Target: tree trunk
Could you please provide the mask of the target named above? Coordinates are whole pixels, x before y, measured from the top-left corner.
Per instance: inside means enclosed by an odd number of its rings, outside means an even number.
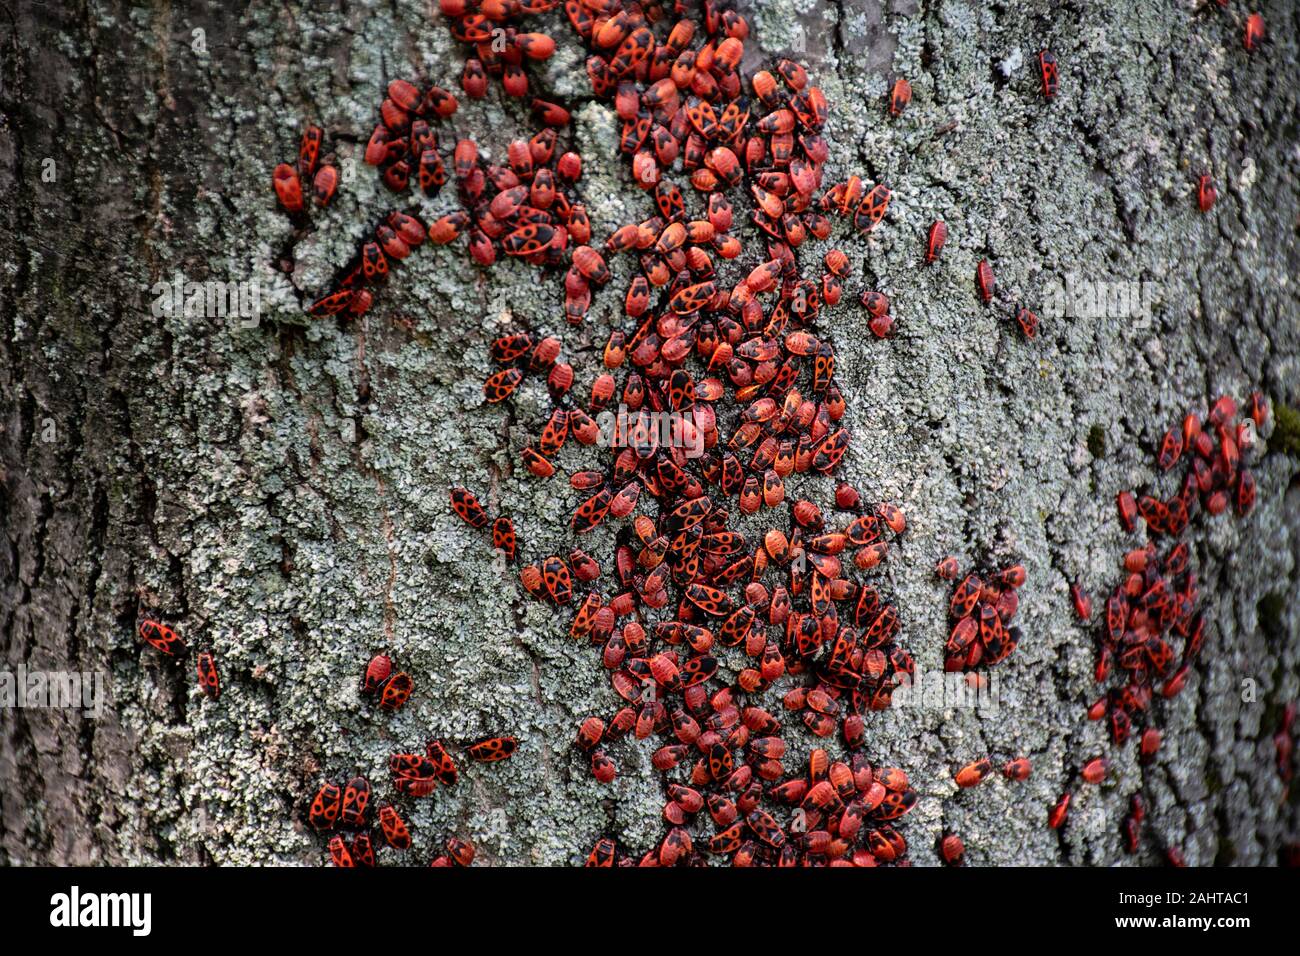
[[[0,25],[0,380],[2,384],[0,642],[6,671],[98,673],[108,682],[103,713],[10,706],[0,711],[0,863],[318,863],[324,843],[302,824],[303,805],[322,780],[366,772],[387,800],[386,754],[437,738],[517,734],[521,750],[509,763],[462,766],[459,786],[405,806],[422,863],[453,833],[472,840],[488,863],[578,863],[603,834],[640,854],[662,833],[662,784],[648,764],[655,740],[617,744],[618,782],[601,787],[570,745],[580,719],[618,707],[595,650],[568,637],[569,617],[529,599],[482,539],[448,511],[447,487],[462,484],[518,523],[527,559],[570,550],[572,497],[562,475],[541,483],[516,464],[549,408],[541,385],[527,385],[507,408],[482,403],[491,338],[520,327],[560,333],[586,390],[635,263],[622,256],[581,329],[563,323],[561,278],[514,261],[479,270],[460,244],[415,252],[359,321],[307,320],[301,312],[394,200],[359,159],[388,79],[417,75],[455,90],[465,52],[424,3],[251,4],[241,16],[220,3],[17,2]],[[897,502],[910,526],[878,581],[903,614],[902,642],[926,673],[941,670],[949,588],[931,572],[937,557],[1023,561],[1020,649],[993,673],[998,711],[916,706],[869,716],[867,749],[874,761],[906,769],[922,800],[903,825],[915,862],[930,864],[942,829],[961,833],[974,864],[1153,862],[1175,846],[1193,863],[1273,864],[1300,826],[1276,765],[1273,740],[1285,704],[1300,697],[1300,491],[1294,406],[1300,401],[1300,155],[1297,151],[1300,13],[1282,0],[1261,3],[1271,39],[1253,55],[1242,49],[1243,4],[872,2],[773,1],[746,8],[754,67],[793,50],[830,100],[828,185],[854,173],[895,190],[888,221],[868,239],[839,224],[834,241],[855,263],[843,303],[824,316],[855,436],[842,473],[867,499]],[[1183,695],[1155,706],[1165,743],[1146,767],[1088,720],[1096,628],[1073,618],[1067,587],[1077,579],[1098,604],[1121,577],[1120,556],[1142,542],[1115,521],[1114,494],[1159,483],[1153,455],[1164,430],[1224,392],[1242,399],[1260,388],[1280,413],[1250,460],[1260,492],[1252,515],[1195,518],[1188,535],[1211,628]],[[590,95],[582,52],[560,9],[533,18],[561,47],[534,80],[572,108],[596,240],[651,211],[617,154],[618,120]],[[334,203],[294,224],[276,205],[270,175],[314,119],[345,175]],[[535,129],[525,107],[493,89],[486,100],[463,102],[441,143],[469,133],[496,150]],[[165,307],[176,276],[258,290],[256,321]],[[409,705],[382,715],[356,689],[366,659],[385,647],[416,682]],[[974,296],[974,267],[987,257],[1001,287],[1044,316],[1033,342]],[[1031,780],[957,791],[951,771],[984,754],[1033,757]],[[134,633],[140,615],[171,622],[192,647],[180,662],[145,647]],[[856,298],[863,287],[889,293],[899,333],[877,341]],[[1069,315],[1052,290],[1066,284],[1139,295]],[[1150,806],[1140,854],[1123,854],[1118,822],[1139,790]],[[194,682],[193,651],[207,646],[223,669],[220,701],[204,699]],[[1049,102],[1038,88],[1037,51],[1046,44],[1060,61],[1060,93]],[[918,267],[926,227],[938,217],[952,232],[940,261]],[[1096,753],[1115,761],[1103,786],[1078,788],[1074,771]],[[914,101],[898,119],[886,115],[886,93],[897,75],[910,78]],[[612,576],[613,529],[603,527],[581,543]],[[1076,792],[1069,826],[1049,831],[1046,811],[1067,788]],[[557,459],[564,476],[599,459],[571,442]],[[804,477],[789,492],[828,504],[832,482]],[[1193,195],[1202,172],[1218,184],[1219,202],[1202,215]],[[433,216],[455,207],[451,188],[422,208]],[[829,242],[800,252],[812,276]],[[748,269],[762,244],[745,233]]]

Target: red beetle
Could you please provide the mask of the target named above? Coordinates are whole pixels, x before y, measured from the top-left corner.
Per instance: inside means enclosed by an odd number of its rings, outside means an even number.
[[[332,164],[323,164],[316,170],[313,180],[313,193],[315,201],[318,205],[323,207],[329,204],[335,193],[339,182],[339,170]]]
[[[151,619],[145,619],[140,622],[138,630],[142,639],[161,652],[170,656],[185,652],[185,644],[171,627]]]
[[[931,264],[936,261],[947,239],[949,229],[943,221],[936,220],[930,227],[928,232],[925,259],[926,264]]]
[[[1201,212],[1208,212],[1217,199],[1217,192],[1210,176],[1206,174],[1200,176],[1197,189],[1197,199],[1198,207]]]
[[[1248,52],[1252,52],[1261,45],[1265,37],[1265,23],[1262,15],[1256,12],[1249,15],[1246,20],[1243,41],[1244,47]]]
[[[323,785],[313,799],[309,810],[308,819],[311,826],[318,830],[325,830],[332,829],[338,820],[342,803],[342,790],[336,784],[328,783]]]
[[[940,854],[945,864],[955,867],[962,866],[964,854],[964,845],[959,837],[951,833],[946,833],[941,837],[939,846]]]
[[[1013,759],[1007,762],[1003,767],[1003,774],[1007,779],[1017,781],[1024,781],[1030,776],[1032,769],[1032,764],[1028,757],[1021,756]]]
[[[1070,585],[1070,596],[1076,616],[1082,621],[1086,622],[1090,620],[1092,615],[1092,599],[1081,587],[1076,581]]]
[[[380,653],[371,658],[366,667],[362,682],[361,691],[365,694],[371,694],[377,692],[379,688],[388,678],[392,671],[392,663],[387,654]]]
[[[890,115],[898,117],[910,102],[912,94],[911,86],[907,79],[901,77],[896,80],[890,94]]]
[[[273,185],[280,203],[289,213],[299,213],[303,211],[303,203],[302,188],[298,171],[292,166],[286,163],[279,163],[273,173]]]
[[[1039,59],[1040,74],[1044,96],[1049,99],[1056,95],[1058,86],[1058,65],[1055,56],[1049,51],[1045,49],[1040,51],[1038,59]]]
[[[1026,339],[1035,339],[1039,324],[1039,317],[1025,306],[1017,306],[1014,317],[1022,333]]]
[[[1059,829],[1066,821],[1071,800],[1071,794],[1065,792],[1051,810],[1048,817],[1048,826],[1052,829]]]
[[[450,492],[450,500],[453,509],[458,516],[473,528],[483,528],[488,522],[488,515],[474,495],[463,487],[453,487]]]
[[[516,750],[518,745],[517,739],[509,736],[488,738],[469,745],[465,750],[472,759],[479,762],[494,762],[504,760],[512,756]]]
[[[319,153],[323,138],[323,132],[319,126],[309,124],[304,130],[300,142],[298,165],[298,171],[301,177],[311,177],[316,170]]]
[[[995,280],[990,264],[985,260],[981,260],[977,267],[976,274],[976,287],[980,298],[986,305],[991,301],[995,291]]]
[[[209,697],[214,700],[218,699],[220,695],[220,684],[219,677],[213,654],[207,650],[199,654],[197,658],[197,671],[200,689]]]
[[[1131,532],[1135,530],[1138,513],[1137,502],[1132,492],[1122,491],[1117,496],[1116,502],[1120,521],[1125,531]]]

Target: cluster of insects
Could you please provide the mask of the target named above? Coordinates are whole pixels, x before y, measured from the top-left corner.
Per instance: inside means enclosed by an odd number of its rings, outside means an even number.
[[[172,627],[154,619],[142,619],[138,626],[139,636],[149,645],[168,657],[183,657],[189,648]],[[196,656],[196,669],[198,686],[205,695],[214,700],[220,697],[220,680],[215,658],[211,650],[205,649],[198,652]]]
[[[472,54],[466,58],[459,84],[469,98],[479,99],[487,96],[490,79],[498,80],[504,93],[512,97],[523,98],[530,96],[531,86],[525,64],[549,59],[556,50],[555,40],[545,33],[524,31],[520,26],[523,15],[545,13],[559,4],[557,0],[439,0],[439,8],[455,39],[468,45]],[[531,102],[533,112],[548,126],[565,126],[569,119],[568,111],[558,104],[533,95]]]
[[[1005,660],[1017,648],[1020,638],[1019,628],[1010,625],[1019,607],[1018,589],[1024,585],[1027,575],[1023,565],[1014,564],[1000,570],[982,573],[970,572],[954,586],[949,608],[949,616],[952,623],[945,649],[944,669],[949,672],[973,671],[982,665],[986,668]],[[949,555],[941,559],[936,566],[936,573],[945,580],[954,580],[960,575],[958,561]]]
[[[397,809],[391,803],[380,806],[375,822],[367,815],[373,788],[366,777],[358,775],[342,786],[331,782],[323,784],[312,799],[307,812],[307,822],[315,831],[332,834],[328,847],[332,862],[339,867],[376,866],[377,837],[383,844],[397,851],[407,851],[412,845],[411,831]],[[432,795],[439,784],[448,787],[456,785],[459,775],[455,761],[441,741],[429,740],[425,753],[394,753],[388,758],[393,787],[399,795],[418,798]],[[515,737],[487,738],[465,746],[464,752],[475,762],[490,763],[506,759],[513,755],[519,744]],[[468,842],[454,838],[447,843],[448,855],[434,858],[430,866],[447,865],[448,861],[467,867],[473,859],[474,849]]]
[[[500,252],[536,265],[556,266],[570,263],[565,279],[565,311],[570,324],[579,324],[591,303],[591,283],[608,282],[609,274],[600,255],[590,247],[591,225],[584,205],[571,199],[570,192],[582,174],[581,157],[571,151],[556,155],[557,131],[548,126],[528,140],[516,140],[507,147],[507,166],[483,163],[475,141],[461,138],[453,152],[453,172],[463,210],[445,215],[430,225],[429,238],[437,244],[447,244],[466,234],[471,258],[480,266],[493,266]]]
[[[407,193],[413,173],[424,195],[436,196],[447,178],[433,123],[453,116],[459,107],[455,97],[436,84],[422,91],[408,80],[396,79],[390,82],[379,110],[380,119],[369,138],[363,154],[364,163],[378,168],[382,184],[396,195]],[[406,259],[425,239],[429,229],[413,214],[394,209],[385,215],[361,244],[355,256],[344,266],[332,290],[307,307],[308,315],[362,315],[373,305],[375,289],[388,278],[391,263]],[[340,174],[333,164],[316,165],[323,135],[319,126],[309,125],[302,135],[297,169],[285,163],[277,167],[272,180],[283,207],[292,214],[302,213],[301,180],[312,176],[316,204],[327,205],[337,189]]]
[[[414,687],[413,677],[403,671],[394,671],[391,659],[387,654],[379,653],[368,662],[362,681],[361,690],[362,695],[378,695],[381,709],[394,712],[406,703]]]
[[[322,162],[320,152],[324,138],[323,130],[318,125],[310,124],[304,129],[300,142],[297,164],[279,163],[273,171],[273,186],[280,204],[288,213],[295,216],[303,214],[306,208],[303,192],[303,181],[310,181],[314,201],[321,207],[327,206],[336,192],[340,177],[338,167],[330,162]]]
[[[614,838],[601,838],[586,857],[588,867],[697,865],[702,861],[688,825],[704,810],[718,829],[701,846],[706,854],[729,857],[736,866],[764,865],[793,866],[810,863],[834,866],[873,866],[906,863],[907,841],[892,824],[913,808],[918,798],[905,772],[897,768],[873,768],[860,751],[852,754],[849,762],[831,761],[825,750],[813,749],[805,772],[773,785],[766,796],[789,814],[789,825],[783,827],[775,815],[762,807],[763,787],[753,782],[737,793],[700,790],[722,770],[734,775],[732,754],[725,747],[708,752],[705,771],[693,774],[689,784],[669,783],[663,814],[671,828],[659,846],[637,859],[621,853]],[[784,775],[779,765],[785,744],[779,736],[749,738],[744,768],[775,779]],[[741,728],[773,720],[765,713],[752,717],[747,714]],[[780,725],[773,722],[753,733],[777,731]],[[578,746],[591,746],[585,725]]]
[[[827,254],[821,280],[802,278],[795,250],[810,236],[830,236],[828,213],[853,214],[859,230],[875,229],[888,209],[888,187],[860,190],[857,177],[817,198],[827,147],[821,135],[828,104],[801,66],[787,59],[743,82],[737,70],[749,28],[739,15],[706,2],[701,24],[681,18],[660,43],[642,9],[569,4],[565,12],[591,51],[587,67],[596,96],[613,100],[635,183],[652,195],[656,216],[616,228],[605,243],[605,254],[633,253],[640,267],[623,300],[635,331],[610,333],[587,408],[565,401],[574,377],[555,339],[513,332],[492,343],[491,356],[501,367],[484,386],[487,401],[506,400],[529,371],[544,374],[556,406],[538,442],[523,451],[529,473],[549,479],[554,455],[570,432],[585,445],[596,441],[594,416],[618,397],[628,422],[614,433],[608,466],[569,475],[569,486],[586,496],[574,511],[571,528],[581,535],[608,521],[631,520],[618,534],[612,583],[604,584],[601,565],[580,549],[522,566],[519,579],[529,593],[556,606],[577,605],[570,635],[595,645],[623,707],[609,719],[587,717],[574,744],[598,781],[610,784],[619,774],[612,750],[619,738],[667,738],[651,759],[665,778],[667,833],[657,847],[634,859],[609,837],[590,853],[595,864],[699,864],[709,854],[749,863],[891,863],[905,860],[906,842],[895,826],[918,799],[901,770],[873,770],[864,755],[864,713],[889,707],[891,690],[914,663],[895,641],[901,626],[897,608],[850,574],[878,567],[907,521],[891,504],[866,505],[846,483],[835,490],[836,521],[807,499],[786,504],[785,480],[798,473],[830,475],[850,447],[832,346],[812,330],[823,303],[838,303],[850,262],[840,250]],[[850,752],[844,761],[815,750],[803,775],[786,774],[781,721],[756,700],[785,674],[800,675],[800,685],[784,695],[784,708],[818,738],[838,734]],[[730,193],[744,190],[753,202],[751,220],[766,240],[766,258],[729,287],[720,283],[715,262],[742,254]],[[771,527],[755,542],[733,527],[729,498],[741,516],[789,508],[789,525]],[[471,492],[453,488],[452,510],[473,527],[486,527],[488,515]],[[704,840],[692,839],[691,825],[705,809],[718,832]],[[686,193],[672,179],[679,166],[690,185]],[[574,250],[573,267],[591,273]],[[692,216],[690,190],[703,208]]]
[[[343,833],[334,833],[329,842],[329,851],[333,863],[338,867],[375,866],[375,849],[368,822],[368,811],[371,794],[371,785],[363,775],[349,779],[343,786],[327,782],[318,791],[312,801],[308,813],[308,823],[319,832],[330,832],[340,829],[347,830],[351,838]],[[385,807],[381,809],[382,831],[386,840],[392,834],[393,838],[409,846],[410,838],[406,826],[391,807]]]
[[[1217,517],[1232,505],[1240,516],[1248,514],[1255,504],[1255,481],[1240,457],[1254,446],[1255,435],[1269,423],[1268,404],[1259,392],[1250,397],[1247,415],[1238,422],[1238,404],[1228,395],[1214,401],[1205,417],[1190,412],[1180,426],[1166,432],[1157,449],[1156,463],[1161,472],[1171,472],[1181,461],[1186,463],[1178,491],[1166,500],[1150,492],[1139,497],[1126,490],[1116,495],[1118,518],[1125,532],[1136,533],[1140,521],[1149,540],[1122,556],[1123,576],[1104,603],[1094,679],[1108,690],[1088,707],[1088,719],[1105,721],[1114,746],[1123,747],[1136,733],[1139,759],[1143,764],[1154,759],[1162,742],[1154,711],[1156,700],[1173,698],[1182,691],[1205,642],[1206,624],[1204,612],[1198,608],[1198,584],[1189,543],[1180,538],[1198,512]],[[1136,853],[1144,812],[1140,795],[1135,794],[1120,828],[1126,852]],[[1104,757],[1092,757],[1077,772],[1083,783],[1100,783],[1109,767]],[[1092,621],[1092,599],[1076,584],[1070,589],[1074,610],[1082,621]],[[1071,794],[1066,792],[1048,816],[1055,828],[1066,821]],[[1173,846],[1165,851],[1172,863],[1182,858]]]
[[[579,726],[574,748],[599,784],[617,780],[619,739],[661,739],[650,760],[664,779],[666,835],[639,855],[606,835],[587,853],[588,866],[700,865],[712,855],[739,865],[907,865],[907,841],[896,827],[919,800],[904,771],[870,763],[863,715],[890,707],[892,692],[915,668],[899,644],[899,609],[857,575],[877,569],[908,524],[896,505],[866,503],[846,482],[837,484],[831,515],[807,498],[786,502],[788,478],[834,474],[851,446],[832,343],[818,327],[823,307],[838,305],[853,267],[841,249],[826,253],[820,276],[804,274],[797,252],[808,238],[829,239],[836,216],[866,235],[886,221],[892,193],[855,175],[823,188],[829,104],[802,65],[785,58],[745,79],[739,70],[750,28],[742,14],[713,0],[646,5],[618,0],[564,0],[563,12],[587,51],[586,72],[595,99],[612,103],[633,183],[654,203],[649,217],[612,228],[599,252],[578,190],[583,158],[558,146],[569,110],[537,95],[525,66],[555,54],[554,39],[522,28],[522,17],[551,10],[559,0],[440,0],[441,17],[469,51],[459,82],[466,97],[486,97],[492,78],[511,97],[529,98],[542,129],[509,145],[504,166],[484,162],[473,139],[459,138],[447,165],[431,123],[451,117],[458,103],[445,89],[392,81],[364,155],[390,191],[435,194],[453,177],[461,208],[425,224],[408,212],[390,212],[310,314],[363,313],[390,267],[426,239],[439,246],[466,235],[472,261],[490,267],[501,253],[565,271],[564,319],[581,324],[595,287],[611,281],[610,257],[627,254],[637,265],[622,302],[630,327],[610,332],[585,406],[573,393],[575,374],[557,336],[514,330],[490,344],[495,369],[482,386],[487,403],[507,402],[530,373],[544,376],[552,405],[541,434],[520,453],[528,473],[545,481],[568,437],[591,447],[602,437],[595,417],[617,400],[621,414],[603,466],[569,474],[568,485],[581,496],[570,521],[575,536],[618,521],[612,573],[577,546],[521,565],[519,581],[533,598],[574,610],[569,635],[596,648],[621,706],[608,720],[590,715]],[[1149,704],[1154,681],[1175,694],[1203,632],[1184,543],[1159,556],[1154,544],[1125,558],[1130,576],[1109,601],[1098,681],[1114,666],[1127,683],[1099,702],[1119,744]],[[1169,501],[1121,494],[1120,517],[1130,531],[1139,515],[1153,536],[1180,534],[1195,504],[1214,515],[1232,499],[1243,514],[1254,503],[1254,480],[1239,466],[1233,407],[1219,402],[1207,418],[1165,438],[1160,465],[1171,469],[1186,449],[1192,462],[1182,492]],[[1020,640],[1013,620],[1026,570],[1019,565],[968,574],[954,586],[945,669],[972,672],[1006,659]],[[330,855],[339,866],[374,864],[374,844],[365,814],[371,786],[359,776],[343,787],[327,783],[312,802],[308,823],[332,835]],[[311,176],[317,203],[328,204],[339,178],[332,164],[316,162],[323,134],[312,125],[303,136],[298,165],[280,164],[272,180],[290,215],[303,214],[302,181]],[[403,796],[423,797],[457,782],[457,766],[442,742],[431,740],[423,752],[391,754],[392,787]],[[843,759],[818,746],[798,772],[787,772],[782,718],[763,706],[763,695],[785,677],[795,678],[781,708],[817,739],[840,738]],[[514,563],[523,545],[509,516],[491,517],[473,492],[458,486],[450,492],[451,510]],[[414,683],[382,653],[369,662],[361,689],[392,711],[407,701]],[[724,281],[724,264],[745,254],[736,208],[743,201],[762,248],[758,261]],[[874,337],[887,338],[895,325],[887,296],[870,288],[859,295]],[[383,806],[377,819],[384,844],[404,851],[412,836],[394,806]],[[518,741],[503,735],[466,746],[469,758],[489,763],[512,756]],[[1058,60],[1045,49],[1037,57],[1044,98],[1058,95]],[[937,263],[948,237],[948,225],[936,219],[926,235],[923,263]],[[474,846],[453,837],[432,865],[470,865]],[[1001,301],[990,263],[980,261],[974,285],[982,303]],[[966,849],[957,834],[944,833],[936,847],[943,862],[961,866]],[[988,756],[957,771],[958,787],[976,786],[994,769]],[[897,118],[911,101],[911,85],[899,77],[889,93],[888,113]],[[1005,301],[1025,338],[1035,337],[1039,318],[1018,302]],[[1183,668],[1171,676],[1170,630],[1186,638]],[[1010,781],[1026,780],[1032,764],[1021,755],[1000,767]],[[1084,783],[1101,782],[1108,762],[1094,756],[1078,772]],[[1067,792],[1049,814],[1050,827],[1064,825],[1071,800]],[[1071,592],[1077,614],[1089,619],[1092,601],[1077,587]],[[1247,21],[1247,50],[1263,41],[1262,19]],[[1203,211],[1217,196],[1207,176],[1197,190]],[[1138,831],[1143,807],[1136,795],[1124,827]],[[945,557],[937,573],[955,582],[958,562]],[[1150,726],[1141,737],[1148,758],[1160,742]]]
[[[410,829],[397,810],[389,803],[380,807],[373,823],[368,812],[372,788],[364,776],[351,778],[343,787],[333,783],[324,784],[313,799],[309,811],[309,823],[316,831],[333,833],[327,845],[332,863],[339,868],[374,867],[377,861],[376,852],[380,843],[397,851],[406,851],[413,845]],[[431,860],[430,866],[470,866],[476,853],[471,843],[453,836],[446,841],[446,853]]]

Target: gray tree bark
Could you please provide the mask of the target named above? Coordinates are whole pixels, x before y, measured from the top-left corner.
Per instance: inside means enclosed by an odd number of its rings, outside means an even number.
[[[488,863],[575,863],[606,833],[639,853],[659,834],[662,797],[647,741],[618,745],[619,782],[601,788],[569,746],[580,719],[616,708],[595,652],[568,639],[566,619],[529,600],[446,505],[447,486],[462,483],[518,522],[529,559],[569,546],[567,485],[536,482],[515,463],[547,409],[543,389],[528,385],[509,410],[482,405],[488,342],[503,328],[559,332],[586,388],[633,265],[621,260],[582,330],[564,326],[559,280],[513,262],[479,271],[458,246],[417,252],[358,323],[305,320],[301,310],[393,201],[358,159],[389,78],[418,75],[454,88],[464,54],[424,3],[223,4],[19,1],[0,11],[0,524],[0,646],[4,668],[105,674],[110,694],[103,715],[19,707],[0,709],[0,863],[318,863],[323,843],[301,825],[302,803],[320,781],[361,771],[382,782],[386,753],[437,737],[516,733],[521,751],[507,764],[465,767],[459,786],[408,807],[421,863],[452,833],[470,838]],[[1155,484],[1154,448],[1165,428],[1219,395],[1263,390],[1284,416],[1300,402],[1300,149],[1297,145],[1300,13],[1286,0],[1261,2],[1271,41],[1253,56],[1242,50],[1243,4],[873,2],[771,1],[748,7],[753,63],[796,49],[831,101],[829,184],[853,172],[894,187],[890,220],[868,240],[836,232],[861,275],[822,323],[835,346],[855,439],[844,472],[866,498],[902,505],[910,528],[880,579],[904,615],[903,643],[928,672],[941,667],[947,588],[930,573],[939,555],[1017,557],[1027,566],[1020,650],[997,672],[998,712],[902,707],[868,719],[869,753],[908,772],[923,798],[904,826],[916,862],[931,863],[941,829],[962,834],[972,863],[1154,863],[1173,845],[1193,863],[1271,864],[1300,831],[1296,792],[1285,798],[1271,743],[1284,705],[1300,696],[1300,503],[1295,426],[1268,431],[1254,462],[1260,502],[1249,518],[1198,519],[1189,534],[1212,629],[1186,692],[1159,709],[1166,742],[1150,767],[1112,749],[1083,712],[1092,695],[1093,630],[1073,620],[1066,588],[1077,579],[1101,601],[1135,542],[1114,521],[1114,493]],[[559,10],[536,19],[561,45],[536,80],[575,107],[574,138],[587,163],[581,187],[599,238],[649,209],[615,154],[617,121],[587,95],[582,56]],[[1152,283],[1150,315],[1045,316],[1039,339],[1027,343],[973,295],[974,267],[987,256],[1003,286],[1040,311],[1059,282]],[[276,208],[269,178],[309,119],[321,123],[346,175],[336,202],[299,232]],[[258,284],[258,322],[157,312],[155,283],[184,278]],[[139,613],[159,614],[218,655],[226,685],[217,703],[198,694],[191,669],[143,648],[133,629]],[[383,718],[358,698],[363,661],[384,647],[416,678],[416,693],[401,713]],[[496,94],[463,106],[451,125],[495,149],[532,130],[528,116]],[[1032,780],[957,792],[951,770],[988,752],[1034,758]],[[1069,826],[1050,832],[1045,816],[1083,759],[1103,752],[1116,760],[1107,784],[1078,790]],[[878,287],[894,300],[898,337],[875,341],[855,294]],[[1147,795],[1151,823],[1137,857],[1122,854],[1118,826],[1131,793]],[[916,269],[926,225],[946,219],[953,235],[937,267]],[[1061,62],[1060,96],[1048,103],[1039,92],[1034,56],[1046,44]],[[896,74],[911,78],[915,100],[900,119],[885,116],[885,95]],[[1200,172],[1213,175],[1221,196],[1210,214],[1197,213],[1193,193]],[[827,504],[831,483],[807,479],[790,490]],[[590,467],[592,450],[566,447],[560,470]],[[611,529],[583,544],[610,569]],[[811,243],[802,260],[815,263],[830,244]]]

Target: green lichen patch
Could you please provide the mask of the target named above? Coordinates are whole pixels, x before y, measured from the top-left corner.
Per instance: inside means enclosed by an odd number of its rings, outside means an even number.
[[[1098,424],[1093,424],[1089,430],[1087,440],[1087,447],[1091,455],[1095,458],[1100,459],[1106,457],[1106,440],[1105,431],[1102,425]]]
[[[1300,459],[1300,411],[1280,402],[1275,405],[1275,428],[1270,440],[1270,449],[1279,450]]]

